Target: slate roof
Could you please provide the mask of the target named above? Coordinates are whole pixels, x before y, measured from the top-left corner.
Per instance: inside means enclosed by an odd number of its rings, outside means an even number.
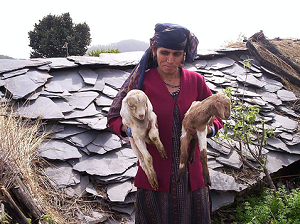
[[[52,139],[40,145],[40,155],[57,166],[45,169],[55,188],[65,188],[70,196],[79,195],[83,192],[94,195],[96,202],[103,203],[110,207],[114,212],[119,212],[133,217],[136,188],[131,184],[137,170],[136,164],[137,160],[125,139],[121,139],[116,135],[108,131],[106,127],[106,116],[113,98],[132,69],[138,62],[143,52],[129,52],[117,54],[101,54],[100,58],[73,56],[66,58],[55,58],[26,60],[4,59],[0,60],[0,100],[9,97],[18,104],[17,112],[23,116],[35,119],[40,116],[46,123],[46,129],[53,129]],[[268,167],[272,174],[300,159],[300,136],[298,132],[299,111],[290,106],[300,98],[286,88],[278,75],[265,68],[255,59],[249,74],[240,61],[251,57],[247,49],[225,49],[215,51],[200,51],[194,63],[185,65],[185,68],[201,73],[205,78],[213,93],[220,92],[228,86],[238,87],[237,97],[244,97],[244,101],[250,104],[256,104],[261,106],[261,115],[268,119],[267,124],[274,128],[279,135],[274,139],[268,139],[268,144],[266,148]],[[263,175],[256,179],[244,179],[237,182],[232,175],[222,172],[223,168],[230,167],[238,170],[242,165],[236,151],[231,151],[217,144],[210,139],[208,152],[210,172],[212,184],[211,191],[214,211],[233,202],[236,194],[256,183]],[[98,185],[105,186],[106,194],[101,193],[96,189]]]

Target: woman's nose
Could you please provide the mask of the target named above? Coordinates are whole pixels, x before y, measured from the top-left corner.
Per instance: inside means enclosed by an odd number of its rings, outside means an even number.
[[[172,55],[169,55],[167,59],[167,62],[171,62],[170,63],[174,61],[174,59]]]

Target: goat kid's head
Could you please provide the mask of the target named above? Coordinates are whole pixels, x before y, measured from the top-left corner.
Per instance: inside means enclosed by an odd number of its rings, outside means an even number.
[[[218,112],[218,114],[217,116],[222,119],[225,120],[229,119],[231,112],[231,102],[230,98],[226,96],[226,95],[222,93],[215,94],[216,97],[215,106]]]
[[[135,94],[133,95],[128,97],[127,99],[127,103],[130,111],[133,117],[137,118],[139,120],[144,120],[147,112],[147,98],[143,95],[139,94]]]

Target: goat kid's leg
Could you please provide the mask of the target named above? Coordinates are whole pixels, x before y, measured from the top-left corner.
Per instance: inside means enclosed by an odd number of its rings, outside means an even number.
[[[203,171],[204,180],[205,186],[211,186],[211,182],[209,172],[208,166],[207,151],[206,149],[201,149],[200,154],[200,160],[202,165]]]
[[[140,165],[145,172],[145,173],[149,171],[144,169],[145,165],[144,159],[143,156],[136,145],[134,139],[130,137],[129,138],[132,149],[134,153],[137,157]]]
[[[184,174],[186,163],[187,165],[188,157],[188,147],[191,140],[192,139],[190,134],[188,134],[184,128],[183,126],[182,128],[181,142],[180,151],[180,161],[178,173],[178,182],[181,182]]]
[[[194,163],[194,159],[195,155],[196,144],[198,143],[198,139],[192,138],[191,141],[191,146],[189,154],[188,160],[190,163]]]
[[[202,165],[203,171],[204,180],[205,186],[211,186],[211,182],[210,179],[208,166],[207,151],[207,141],[206,137],[207,133],[207,129],[206,131],[202,132],[197,131],[198,141],[199,141],[200,153],[200,161]]]
[[[134,138],[134,141],[137,148],[143,159],[143,163],[140,163],[141,166],[143,170],[144,170],[147,177],[151,186],[154,190],[157,190],[159,186],[157,176],[153,166],[153,161],[152,157],[148,151],[146,147],[145,141],[144,141],[139,138]]]
[[[165,159],[167,158],[167,154],[163,145],[159,137],[159,133],[157,128],[152,126],[150,130],[149,129],[149,134],[148,134],[151,141],[156,147],[158,150],[162,158]]]

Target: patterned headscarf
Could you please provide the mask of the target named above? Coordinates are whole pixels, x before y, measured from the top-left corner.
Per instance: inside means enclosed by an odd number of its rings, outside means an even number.
[[[156,46],[162,47],[174,50],[184,50],[185,54],[185,62],[192,63],[197,53],[197,47],[199,42],[196,36],[184,27],[176,24],[164,23],[158,23],[155,27],[155,32],[154,36],[150,40],[150,46]],[[124,83],[114,100],[110,108],[108,115],[108,122],[111,118],[120,116],[119,113],[121,106],[122,100],[127,94],[131,89],[142,89],[143,82],[146,69],[157,67],[157,63],[153,56],[151,49],[149,47],[145,52],[140,61],[135,67],[132,71],[130,75]]]

